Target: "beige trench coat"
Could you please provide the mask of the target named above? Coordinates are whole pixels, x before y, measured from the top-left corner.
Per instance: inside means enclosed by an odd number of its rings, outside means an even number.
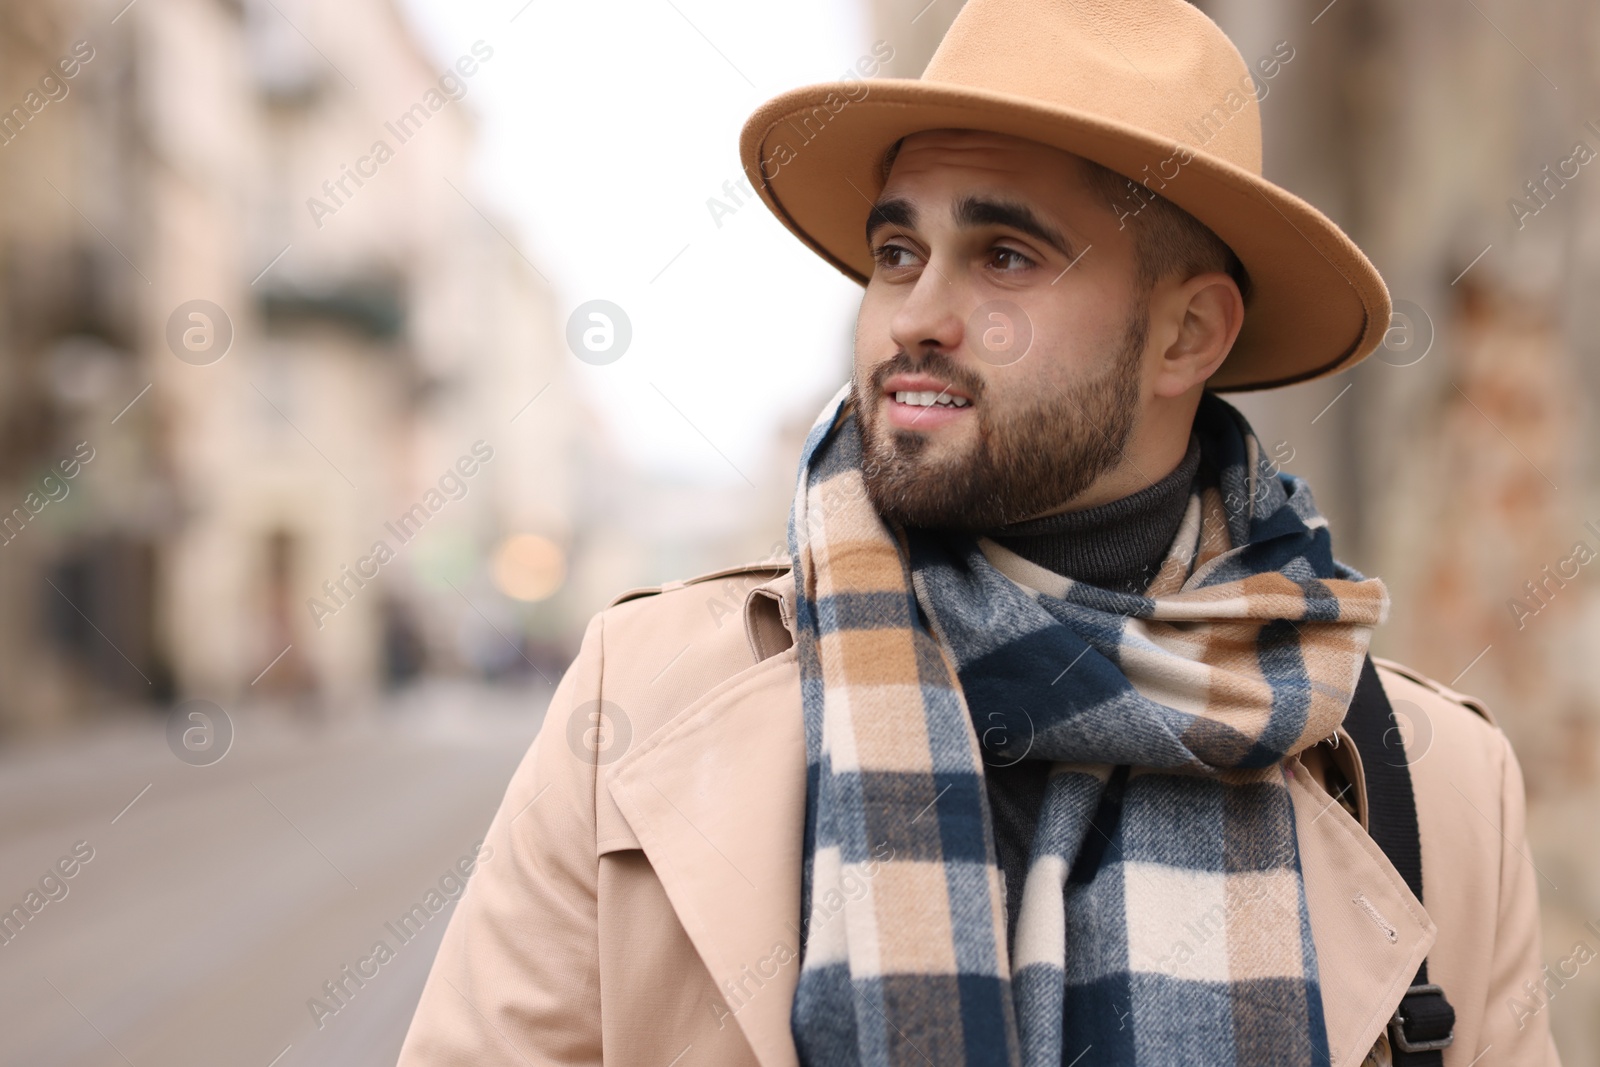
[[[797,1061],[788,1023],[796,972],[805,759],[788,567],[750,566],[625,594],[593,619],[488,832],[493,855],[477,869],[452,918],[400,1056],[401,1067],[515,1067],[532,1064],[607,1064],[622,1067],[788,1067]],[[1388,1062],[1385,1028],[1423,958],[1456,1009],[1455,1044],[1444,1053],[1446,1067],[1545,1067],[1558,1063],[1544,1015],[1511,1010],[1525,980],[1541,981],[1536,874],[1526,857],[1523,786],[1516,759],[1485,708],[1398,665],[1377,661],[1389,699],[1414,703],[1421,725],[1408,737],[1424,857],[1425,910],[1363,828],[1365,799],[1358,787],[1353,818],[1321,785],[1330,762],[1355,784],[1363,781],[1355,746],[1345,737],[1291,760],[1291,788],[1334,1067]]]

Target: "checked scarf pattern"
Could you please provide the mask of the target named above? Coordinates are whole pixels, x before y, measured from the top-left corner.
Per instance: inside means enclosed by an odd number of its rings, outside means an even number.
[[[1204,396],[1195,424],[1203,455],[1184,520],[1161,569],[1143,596],[1104,590],[1045,571],[981,537],[888,529],[866,496],[856,418],[845,388],[826,407],[805,444],[788,536],[797,580],[797,637],[808,761],[803,891],[803,960],[790,1023],[803,1064],[819,1065],[1052,1064],[1327,1064],[1328,1050],[1318,975],[1283,761],[1336,729],[1350,702],[1373,629],[1388,613],[1386,588],[1332,559],[1328,528],[1301,479],[1274,470],[1242,415],[1215,395]],[[1051,763],[1012,945],[1007,944],[1005,901],[983,780],[984,766],[1043,758]]]

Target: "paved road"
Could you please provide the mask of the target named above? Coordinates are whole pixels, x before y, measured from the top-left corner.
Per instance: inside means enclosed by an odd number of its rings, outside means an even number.
[[[409,695],[370,726],[321,731],[266,717],[235,716],[236,737],[227,755],[212,766],[189,766],[172,755],[161,722],[129,722],[61,742],[0,750],[0,910],[8,911],[45,883],[31,918],[0,945],[0,1064],[51,1067],[128,1064],[132,1067],[279,1067],[392,1065],[449,913],[448,904],[405,941],[389,928],[432,890],[482,836],[510,775],[537,728],[549,688],[516,693],[445,687]],[[375,974],[359,986],[346,979],[342,1006],[323,989],[347,966]],[[375,945],[384,941],[393,957],[373,963]],[[63,860],[71,878],[46,878]]]

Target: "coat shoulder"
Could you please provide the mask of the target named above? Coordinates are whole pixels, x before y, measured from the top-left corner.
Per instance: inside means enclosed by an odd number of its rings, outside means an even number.
[[[1507,765],[1516,762],[1508,741],[1483,700],[1463,694],[1403,664],[1372,657],[1393,712],[1395,725],[1402,735],[1418,812],[1449,812],[1452,818],[1472,816],[1466,805],[1474,805],[1481,811],[1499,811],[1505,800],[1504,791],[1508,786]],[[1498,848],[1499,840],[1491,837],[1480,843]]]
[[[1405,666],[1373,658],[1394,713],[1395,726],[1402,735],[1426,856],[1431,851],[1436,862],[1447,856],[1455,870],[1470,869],[1477,878],[1493,881],[1504,841],[1497,828],[1508,803],[1521,804],[1521,785],[1514,752],[1483,701],[1463,694]],[[1431,910],[1438,897],[1426,902]]]
[[[1470,710],[1493,728],[1499,725],[1488,705],[1481,699],[1458,691],[1408,666],[1389,659],[1373,656],[1372,660],[1385,684],[1385,691],[1391,695],[1414,700],[1423,695],[1425,706],[1441,702]]]
[[[630,718],[636,741],[665,725],[683,709],[790,644],[779,603],[789,570],[788,561],[770,559],[725,568],[624,593],[599,613],[598,655],[600,682],[606,698]]]
[[[790,569],[790,560],[785,556],[720,568],[689,578],[672,580],[659,585],[634,587],[617,595],[607,604],[609,608],[637,599],[675,592],[688,586],[760,576],[763,581],[781,575]]]

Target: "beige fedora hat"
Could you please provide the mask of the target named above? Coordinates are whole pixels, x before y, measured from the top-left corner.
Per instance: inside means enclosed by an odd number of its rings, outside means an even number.
[[[1264,389],[1319,377],[1353,366],[1378,346],[1389,324],[1390,299],[1382,278],[1356,245],[1318,209],[1261,177],[1260,115],[1250,69],[1222,30],[1186,0],[968,0],[920,79],[876,78],[820,84],[785,92],[758,108],[743,127],[740,147],[744,169],[766,204],[801,240],[850,278],[864,285],[874,266],[864,237],[867,214],[883,183],[882,162],[889,147],[907,134],[930,129],[966,128],[1014,135],[1076,153],[1146,185],[1205,223],[1235,251],[1250,275],[1252,290],[1241,335],[1209,385],[1218,390]]]

